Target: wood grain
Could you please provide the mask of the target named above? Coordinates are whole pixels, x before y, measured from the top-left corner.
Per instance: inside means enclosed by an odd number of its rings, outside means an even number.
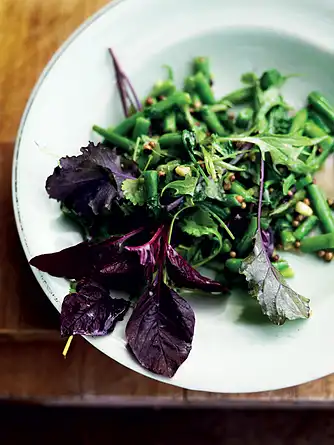
[[[0,229],[0,397],[22,397],[55,403],[66,400],[73,402],[120,404],[147,402],[157,404],[172,403],[238,406],[248,404],[299,404],[334,404],[334,376],[294,388],[267,393],[230,395],[185,391],[145,378],[117,364],[79,338],[73,344],[68,359],[64,360],[61,354],[63,343],[58,334],[58,315],[37,284],[23,254],[15,227],[11,199],[11,172],[12,154],[15,137],[23,110],[32,88],[41,71],[56,49],[84,19],[106,4],[108,0],[0,0]]]

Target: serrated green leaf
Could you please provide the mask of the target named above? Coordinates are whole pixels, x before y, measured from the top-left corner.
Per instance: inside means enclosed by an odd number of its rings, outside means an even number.
[[[302,174],[308,172],[309,168],[307,165],[298,158],[305,146],[313,146],[318,144],[325,138],[315,138],[311,139],[303,136],[295,135],[267,135],[243,137],[219,138],[223,141],[242,142],[248,142],[258,146],[261,151],[263,156],[268,152],[271,156],[274,165],[285,165],[293,172]]]
[[[125,198],[130,201],[133,205],[137,205],[142,206],[145,204],[145,196],[143,182],[141,178],[137,178],[139,179],[127,179],[123,181],[122,186],[122,190]]]
[[[198,178],[188,175],[182,180],[179,180],[173,181],[166,185],[163,190],[162,189],[161,195],[168,189],[170,189],[174,190],[175,197],[176,196],[180,196],[185,195],[194,196],[195,191]]]
[[[310,316],[309,300],[297,293],[289,287],[283,277],[273,266],[270,261],[264,248],[261,233],[258,229],[255,239],[254,250],[243,262],[240,270],[240,274],[244,274],[249,284],[250,295],[257,299],[263,312],[274,324],[281,325],[287,320],[304,319]]]
[[[214,235],[217,236],[217,232],[220,237],[218,230],[218,226],[217,225],[210,216],[210,215],[202,210],[198,210],[189,218],[185,218],[181,226],[182,230],[192,236],[198,237],[210,235]]]

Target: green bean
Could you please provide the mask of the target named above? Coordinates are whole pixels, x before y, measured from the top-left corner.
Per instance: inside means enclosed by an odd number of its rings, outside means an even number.
[[[223,205],[230,208],[233,207],[240,207],[241,205],[241,204],[238,199],[236,199],[238,195],[234,194],[227,194],[226,196],[225,194],[223,201],[222,200]]]
[[[184,91],[189,92],[187,93],[192,94],[195,92],[196,84],[194,76],[189,76],[185,78],[184,83]]]
[[[290,129],[290,133],[297,133],[303,131],[303,130],[308,118],[308,111],[305,107],[297,112],[293,118]]]
[[[176,120],[176,116],[175,112],[172,111],[169,113],[164,117],[163,128],[164,133],[174,133],[177,131]]]
[[[245,108],[238,113],[236,120],[236,124],[239,128],[246,129],[251,125],[253,118],[254,114],[254,110],[252,108],[248,107],[246,108]]]
[[[160,206],[159,202],[158,183],[158,172],[155,170],[146,170],[142,174],[144,181],[144,191],[147,205],[150,210],[156,215],[158,211]]]
[[[314,252],[321,250],[334,249],[334,233],[326,233],[328,234],[319,235],[311,237],[306,238],[303,240],[301,242],[300,250],[305,253],[309,253]]]
[[[194,106],[195,111],[200,110],[200,109],[202,106],[203,105],[199,96],[197,93],[192,93],[191,96],[191,100],[193,108]]]
[[[169,95],[174,93],[176,89],[175,85],[173,81],[169,79],[161,81],[159,81],[154,85],[148,97],[155,97],[153,98],[160,96],[169,96]]]
[[[332,130],[334,129],[334,109],[333,107],[328,101],[321,93],[314,91],[309,94],[308,99],[309,104],[318,112],[323,115],[327,118]]]
[[[291,225],[290,225],[288,221],[282,219],[278,221],[277,226],[280,232],[280,236],[281,240],[284,250],[288,250],[288,249],[292,248],[296,240],[296,239],[292,231]]]
[[[280,234],[281,240],[284,250],[288,250],[288,249],[292,248],[296,240],[296,239],[292,231],[287,229],[285,230],[283,230]]]
[[[242,196],[247,203],[255,202],[255,200],[253,196],[253,191],[252,189],[248,190],[239,182],[238,181],[234,181],[232,182],[231,183],[231,193]]]
[[[134,142],[127,138],[118,134],[113,131],[107,130],[96,125],[93,126],[93,131],[104,137],[107,141],[111,143],[117,147],[130,154],[132,154],[134,147]]]
[[[163,116],[163,114],[167,112],[176,106],[178,107],[183,105],[190,104],[190,97],[188,93],[180,92],[176,92],[165,99],[153,105],[147,110],[147,114],[149,117],[158,118]]]
[[[306,236],[314,229],[317,224],[319,220],[318,219],[314,214],[303,221],[298,228],[294,231],[294,235],[296,239],[296,240],[300,241],[301,240]]]
[[[132,139],[136,141],[138,137],[142,136],[143,135],[148,135],[151,123],[150,120],[140,116],[140,117],[137,118],[136,121],[132,136]]]
[[[331,129],[327,124],[322,116],[321,116],[317,113],[315,111],[311,110],[309,113],[309,119],[312,121],[320,128],[328,134],[331,133]]]
[[[320,137],[327,136],[320,144],[322,149],[322,153],[310,162],[308,162],[309,169],[314,172],[319,170],[328,157],[333,151],[334,147],[334,139],[330,136],[328,136],[326,132],[315,124],[313,121],[308,121],[305,126],[305,134],[312,138],[316,138]]]
[[[193,62],[193,66],[194,74],[196,74],[199,72],[201,72],[209,82],[212,80],[212,76],[210,71],[210,67],[209,60],[207,57],[196,57]]]
[[[230,240],[228,239],[224,239],[222,245],[221,252],[224,253],[228,253],[230,252],[232,248],[232,244]]]
[[[291,267],[287,267],[289,268],[286,268],[280,271],[281,275],[285,278],[293,278],[295,274],[294,275],[294,271]]]
[[[289,268],[289,265],[287,261],[285,260],[279,260],[278,262],[274,262],[273,265],[278,271],[282,272],[284,270]]]
[[[330,207],[322,192],[316,184],[312,184],[307,187],[307,191],[311,200],[313,209],[318,217],[325,233],[334,233],[334,218]]]
[[[221,99],[220,102],[222,101],[226,101],[226,100],[230,102],[234,105],[242,104],[251,101],[253,97],[254,93],[254,88],[253,86],[249,86],[234,91],[229,94],[228,94]]]
[[[240,242],[237,250],[239,255],[244,256],[246,255],[251,248],[253,243],[253,240],[257,230],[257,217],[255,216],[251,218],[249,225]]]
[[[198,72],[194,77],[195,83],[195,90],[198,94],[200,96],[201,100],[204,104],[212,105],[216,102],[211,88],[209,83],[205,76],[204,76],[202,72]]]
[[[225,103],[216,103],[216,104],[209,106],[209,108],[212,112],[217,113],[219,113],[226,112],[230,107],[231,106]]]
[[[231,258],[227,260],[226,259],[225,265],[228,270],[233,273],[239,273],[239,271],[243,261],[243,259],[237,258]]]
[[[201,110],[201,115],[203,120],[209,129],[210,130],[214,133],[218,134],[220,136],[226,136],[226,132],[224,128],[221,124],[217,116],[214,112],[212,112],[208,106],[203,106]]]
[[[305,125],[305,126],[304,130],[306,135],[311,138],[320,138],[326,136],[327,136],[320,144],[324,151],[325,150],[331,150],[333,145],[333,138],[327,135],[327,133],[313,122],[313,121],[308,120]]]
[[[140,111],[126,118],[118,125],[113,129],[113,132],[118,134],[121,135],[125,135],[129,133],[133,128],[135,125],[136,121],[138,117],[143,117],[143,112]]]
[[[181,133],[168,133],[163,135],[159,138],[159,142],[161,149],[167,149],[171,147],[181,147],[183,146],[182,137]]]
[[[312,184],[313,184],[313,179],[312,175],[308,174],[307,175],[299,179],[296,184],[296,190],[298,191],[304,189],[307,185]]]

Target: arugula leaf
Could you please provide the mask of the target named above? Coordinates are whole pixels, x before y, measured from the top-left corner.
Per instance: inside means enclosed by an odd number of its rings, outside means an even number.
[[[220,138],[221,141],[244,142],[249,142],[259,147],[263,156],[268,152],[271,156],[274,165],[285,165],[292,171],[296,173],[308,173],[309,167],[298,158],[305,146],[313,146],[319,144],[325,137],[311,139],[303,136],[295,135],[289,135],[272,135],[250,136],[242,137]]]
[[[125,198],[130,201],[133,205],[137,205],[142,206],[145,204],[145,199],[144,186],[143,182],[141,178],[137,178],[139,179],[126,179],[122,184],[122,190]]]
[[[161,193],[161,195],[168,189],[173,189],[176,196],[181,195],[187,195],[194,196],[194,194],[196,187],[198,178],[188,175],[186,175],[183,180],[179,180],[173,181],[166,185],[163,189]]]
[[[275,324],[279,325],[284,323],[287,319],[292,320],[302,318],[308,318],[310,314],[309,300],[292,290],[287,284],[284,279],[271,263],[266,249],[271,245],[270,236],[266,233],[262,233],[261,228],[261,215],[263,194],[264,174],[264,159],[261,157],[260,180],[260,190],[258,210],[258,225],[253,252],[243,261],[239,273],[244,274],[249,284],[249,290],[251,295],[258,300],[264,314]]]
[[[274,324],[281,325],[287,320],[292,320],[302,318],[308,318],[310,314],[309,300],[292,290],[287,284],[282,276],[271,263],[264,247],[262,236],[260,231],[258,230],[256,235],[254,249],[252,253],[243,261],[240,272],[246,276],[246,279],[249,283],[250,294],[258,300],[263,312]]]

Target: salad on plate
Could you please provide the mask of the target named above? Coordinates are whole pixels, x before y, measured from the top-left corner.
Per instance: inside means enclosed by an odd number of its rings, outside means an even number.
[[[307,319],[311,313],[309,300],[292,289],[286,280],[295,274],[284,257],[284,251],[317,255],[326,262],[333,260],[334,226],[333,201],[327,199],[314,178],[333,151],[334,109],[321,93],[309,93],[305,107],[295,112],[282,96],[281,87],[291,77],[271,68],[259,76],[251,72],[241,75],[242,87],[218,99],[214,93],[214,80],[207,57],[194,58],[192,72],[185,80],[182,88],[177,88],[171,67],[166,67],[166,79],[158,81],[144,99],[140,100],[111,49],[117,83],[125,118],[108,129],[94,124],[93,131],[103,138],[99,144],[90,143],[76,156],[64,156],[46,181],[46,190],[50,198],[58,200],[63,214],[75,221],[83,236],[83,242],[57,252],[40,255],[30,260],[31,265],[54,276],[69,279],[69,293],[64,298],[61,311],[61,335],[68,338],[65,355],[74,335],[102,336],[110,334],[117,323],[127,316],[125,333],[129,349],[142,366],[156,374],[172,377],[191,351],[195,325],[195,314],[187,300],[186,288],[202,294],[214,293],[216,299],[226,299],[234,288],[243,288],[259,303],[259,308],[272,323],[280,325],[288,320]],[[116,298],[114,290],[126,291],[130,298]]]

